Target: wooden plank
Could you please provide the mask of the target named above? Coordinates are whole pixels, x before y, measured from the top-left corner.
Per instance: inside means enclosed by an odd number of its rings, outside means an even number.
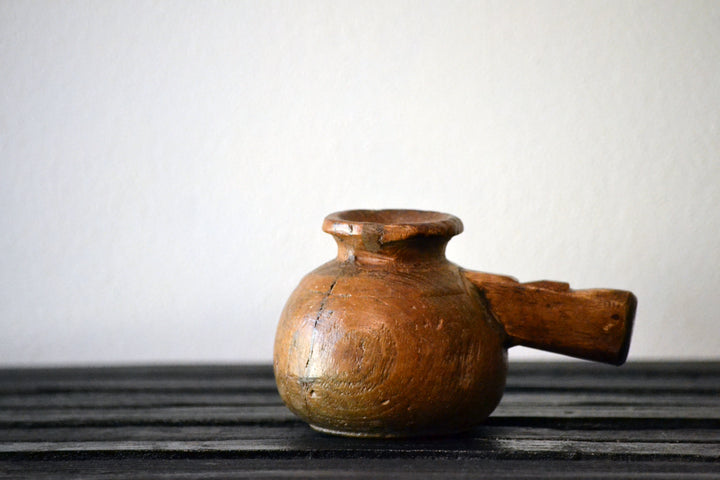
[[[358,440],[332,437],[315,432],[299,420],[295,424],[281,425],[247,425],[243,426],[209,425],[156,426],[132,425],[106,427],[90,426],[75,428],[70,426],[27,428],[9,428],[0,430],[0,437],[5,444],[9,442],[122,441],[176,441],[189,440],[202,441],[225,440],[271,440],[284,439],[291,443],[302,442],[308,439],[323,438],[329,442],[348,441],[352,444],[357,444]],[[659,425],[654,429],[609,429],[599,430],[546,428],[527,426],[499,426],[485,425],[459,436],[465,439],[471,438],[488,439],[544,439],[594,441],[657,442],[665,443],[686,442],[720,443],[720,434],[717,429],[705,428],[680,428],[669,430]],[[448,440],[441,438],[433,441],[440,442]]]
[[[183,407],[98,410],[92,409],[77,409],[45,410],[33,412],[0,412],[0,427],[22,426],[28,428],[39,426],[55,426],[64,424],[77,427],[85,425],[162,424],[169,425],[188,424],[242,425],[263,422],[271,424],[294,422],[297,418],[283,406],[247,406],[245,407]],[[643,420],[656,422],[671,421],[676,425],[678,420],[694,421],[692,425],[701,425],[704,421],[709,425],[716,426],[720,425],[720,410],[713,407],[658,407],[646,408],[629,406],[625,407],[580,408],[566,407],[559,411],[555,406],[504,406],[500,405],[488,422],[495,425],[510,419],[517,418],[527,421],[534,418],[542,419],[548,422],[577,419],[588,420],[596,420],[606,425],[612,420]]]
[[[242,378],[272,378],[272,369],[271,365],[192,365],[154,366],[77,367],[23,368],[0,368],[0,383],[18,381],[38,382],[45,379],[62,380],[128,380],[141,381],[145,379],[158,379],[195,380],[199,379],[224,381]],[[509,370],[509,379],[537,378],[539,376],[604,378],[611,380],[615,378],[645,378],[660,377],[668,380],[677,379],[681,380],[704,377],[720,379],[720,361],[650,362],[630,362],[620,367],[580,361],[534,362],[511,362]]]
[[[174,391],[196,392],[211,391],[231,393],[240,392],[272,392],[277,391],[270,366],[204,366],[200,367],[100,367],[49,369],[0,369],[0,394],[47,393],[51,394],[76,391],[133,392]],[[560,362],[547,364],[527,362],[511,365],[506,391],[616,391],[656,393],[694,392],[709,394],[720,393],[720,362],[691,362],[687,365],[669,364],[664,368],[652,363],[629,364],[619,368],[582,362]]]
[[[97,408],[80,407],[31,409],[0,409],[0,426],[6,427],[18,424],[28,425],[35,424],[58,424],[64,422],[74,425],[104,423],[149,423],[164,422],[171,424],[187,422],[202,423],[250,422],[278,420],[287,421],[295,418],[289,410],[280,404],[248,404],[236,406],[215,405],[205,406],[177,406]],[[507,402],[499,405],[491,418],[513,417],[574,418],[621,419],[627,418],[644,419],[705,419],[711,421],[720,420],[720,410],[716,404],[684,405],[598,404],[593,403],[577,405],[566,404],[526,403]]]
[[[246,378],[238,377],[224,379],[208,378],[144,378],[136,380],[129,378],[80,378],[58,379],[50,377],[45,377],[34,380],[30,378],[0,382],[0,394],[21,394],[44,393],[50,394],[79,391],[101,391],[118,393],[127,392],[151,392],[162,391],[201,392],[210,391],[231,393],[236,392],[277,392],[273,377],[260,377]]]
[[[329,442],[323,439],[316,442],[306,441],[301,444],[291,445],[284,439],[210,440],[142,441],[26,442],[10,442],[0,445],[0,453],[27,453],[64,452],[78,454],[96,452],[159,452],[188,454],[194,452],[228,452],[236,455],[242,452],[252,455],[266,455],[272,452],[278,452],[284,455],[296,456],[321,450],[329,455],[338,456],[352,455],[381,456],[396,458],[414,458],[425,455],[442,456],[452,455],[467,458],[474,456],[486,458],[501,458],[514,455],[521,455],[528,458],[565,458],[592,455],[597,457],[635,459],[647,457],[668,459],[681,458],[690,461],[703,461],[720,460],[720,450],[718,442],[661,442],[585,441],[579,440],[496,438],[492,439],[473,439],[460,443],[455,441],[444,444],[436,441],[424,444],[405,442],[386,442],[380,450],[377,443],[343,442]]]
[[[164,391],[148,392],[144,391],[122,392],[117,393],[104,391],[93,392],[83,391],[75,391],[50,394],[45,393],[5,394],[0,397],[0,410],[13,411],[23,410],[32,411],[47,409],[72,408],[104,408],[108,409],[128,407],[147,407],[224,406],[271,405],[280,406],[282,402],[277,392],[241,392],[233,393],[209,391],[202,391],[190,392],[185,391],[175,392]]]
[[[208,367],[188,369],[198,374],[191,374],[177,368],[127,367],[118,369],[104,368],[58,369],[57,375],[52,369],[0,369],[0,391],[7,393],[17,392],[21,394],[101,391],[118,392],[180,392],[199,393],[206,392],[229,393],[254,392],[276,392],[271,367]],[[564,362],[551,364],[531,363],[511,364],[506,392],[559,391],[579,391],[583,389],[617,392],[623,389],[637,394],[648,393],[648,389],[662,389],[671,393],[694,392],[694,388],[701,388],[717,393],[720,389],[720,362],[710,363],[715,369],[702,362],[689,362],[685,364],[667,364],[666,368],[651,363],[633,364],[620,367],[611,367],[582,362]]]
[[[141,382],[146,379],[191,380],[218,381],[259,378],[260,379],[272,379],[272,367],[268,365],[193,365],[151,366],[75,367],[31,368],[0,368],[0,383],[24,382],[33,383],[46,380],[57,381],[120,381],[131,380]],[[629,362],[621,367],[617,367],[582,361],[536,362],[511,362],[509,370],[509,380],[516,379],[522,381],[526,377],[531,379],[550,376],[554,378],[583,377],[606,380],[636,378],[648,379],[655,377],[671,380],[684,380],[704,377],[720,380],[720,361],[652,362]]]
[[[154,392],[138,391],[116,393],[103,391],[76,391],[49,394],[45,393],[13,393],[0,396],[0,409],[8,411],[31,411],[47,409],[72,408],[97,408],[148,407],[219,406],[281,405],[282,401],[276,392],[241,392],[233,393],[209,391],[181,392],[158,391]],[[650,406],[686,406],[691,405],[715,407],[720,408],[720,395],[712,393],[682,391],[671,393],[636,393],[605,391],[558,391],[507,391],[502,400],[503,406],[518,405],[589,406],[633,405]]]
[[[45,378],[62,379],[87,378],[118,379],[135,379],[140,380],[147,377],[154,378],[160,377],[182,379],[212,378],[259,377],[266,378],[272,376],[272,366],[267,364],[214,364],[200,365],[194,364],[182,365],[173,365],[86,366],[18,367],[8,367],[0,368],[0,381],[23,379],[41,379]]]
[[[180,458],[125,455],[121,457],[109,455],[84,458],[52,458],[28,459],[0,462],[0,473],[9,478],[31,478],[40,480],[60,478],[81,478],[89,480],[101,479],[106,480],[137,478],[160,480],[181,478],[216,479],[327,478],[416,479],[420,478],[437,479],[471,478],[480,479],[536,479],[540,478],[577,479],[618,478],[625,479],[717,479],[717,465],[710,462],[686,462],[655,460],[630,461],[610,459],[521,459],[507,458],[501,459],[444,457],[422,458],[369,458],[359,460],[355,458],[330,458],[312,454],[297,458],[230,458],[219,456]]]
[[[265,364],[256,365],[216,364],[206,365],[161,365],[58,367],[0,368],[0,382],[17,379],[39,379],[51,377],[57,379],[90,378],[94,377],[106,379],[113,378],[121,379],[164,378],[173,378],[180,379],[253,377],[272,378],[272,366]],[[658,376],[670,379],[704,376],[720,378],[720,361],[684,361],[678,362],[630,361],[625,365],[618,367],[583,361],[570,360],[546,362],[510,361],[509,376],[516,378],[548,374],[602,377],[639,377]]]

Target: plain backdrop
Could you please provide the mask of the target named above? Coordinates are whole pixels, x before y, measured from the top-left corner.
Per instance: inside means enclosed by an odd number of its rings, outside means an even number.
[[[461,1],[232,1],[4,1],[0,2],[0,363],[5,365],[167,362],[270,362],[276,322],[286,298],[304,274],[335,255],[334,241],[319,228],[326,213],[349,208],[416,208],[451,212],[464,220],[465,232],[451,241],[447,257],[464,267],[517,276],[521,281],[548,279],[568,281],[574,288],[609,287],[632,290],[640,298],[630,359],[720,358],[720,2],[708,1]],[[562,358],[513,348],[511,358]]]

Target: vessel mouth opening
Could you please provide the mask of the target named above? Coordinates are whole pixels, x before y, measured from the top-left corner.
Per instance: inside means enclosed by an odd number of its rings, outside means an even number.
[[[361,209],[336,212],[327,216],[323,224],[323,231],[338,236],[365,236],[369,234],[377,235],[382,243],[390,242],[418,236],[431,236],[450,237],[463,232],[463,226],[460,219],[450,214],[432,211],[400,209],[368,210]]]

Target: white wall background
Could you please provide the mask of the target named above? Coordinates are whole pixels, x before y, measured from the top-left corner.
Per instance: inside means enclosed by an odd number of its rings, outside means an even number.
[[[466,232],[451,242],[448,257],[466,267],[514,275],[524,282],[544,278],[569,281],[575,288],[610,287],[633,290],[640,300],[630,359],[720,357],[720,5],[719,1],[343,2],[145,2],[14,1],[0,1],[0,364],[26,364],[209,361],[270,361],[276,320],[285,300],[303,274],[334,255],[334,242],[319,229],[325,214],[347,208],[408,207],[452,212],[464,220]],[[514,350],[513,358],[550,358],[527,350]]]

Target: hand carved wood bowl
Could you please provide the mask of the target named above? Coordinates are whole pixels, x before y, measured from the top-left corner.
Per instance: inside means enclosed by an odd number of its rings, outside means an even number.
[[[338,256],[305,276],[288,300],[279,320],[274,350],[274,371],[280,396],[291,410],[319,431],[349,436],[392,437],[448,434],[466,430],[483,422],[499,403],[504,390],[507,367],[507,348],[520,345],[617,365],[623,364],[627,356],[637,301],[632,292],[604,289],[572,291],[566,283],[546,281],[519,283],[511,277],[466,270],[446,260],[444,252],[448,241],[464,229],[459,218],[445,213],[411,210],[354,210],[330,214],[324,221],[322,230],[334,236],[338,246]]]

